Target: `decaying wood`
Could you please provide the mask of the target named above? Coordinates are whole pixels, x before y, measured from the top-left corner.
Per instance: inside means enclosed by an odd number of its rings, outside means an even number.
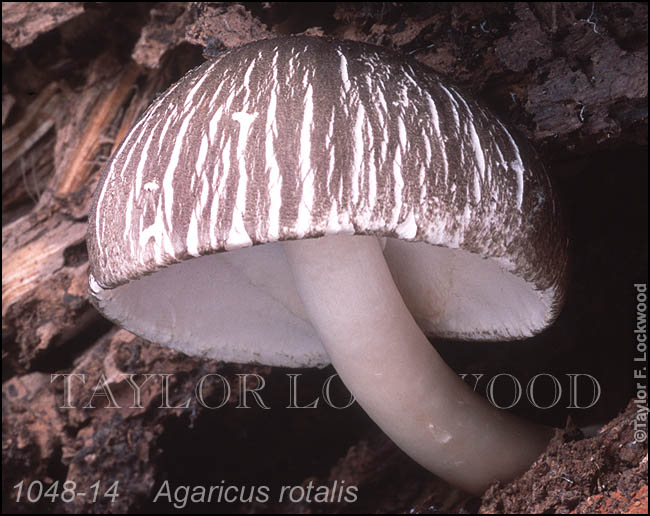
[[[113,84],[108,84],[98,92],[97,97],[88,99],[89,104],[93,106],[89,114],[83,117],[88,121],[82,131],[77,145],[65,152],[61,163],[57,163],[57,168],[67,172],[56,179],[52,188],[54,195],[63,196],[79,191],[89,179],[97,164],[95,160],[99,153],[100,148],[104,143],[114,144],[108,135],[109,126],[118,115],[117,110],[121,109],[135,84],[139,71],[137,65],[129,65]],[[96,81],[91,77],[92,83]]]
[[[33,360],[37,359],[65,334],[70,339],[85,328],[79,317],[88,318],[89,309],[86,299],[87,268],[84,244],[87,225],[85,219],[96,174],[101,166],[101,161],[115,144],[110,136],[112,125],[123,112],[123,104],[133,88],[138,74],[138,66],[134,64],[122,70],[113,67],[114,78],[110,78],[110,69],[102,58],[90,69],[88,85],[78,100],[79,92],[61,92],[57,84],[50,85],[27,107],[25,116],[3,132],[3,179],[21,174],[23,191],[36,203],[29,213],[3,226],[3,331],[15,336],[15,348],[5,352],[4,360],[14,365],[17,371],[31,369]],[[57,120],[57,144],[47,148],[55,151],[55,171],[42,185],[33,185],[38,197],[34,198],[25,175],[23,160],[33,159],[34,145]],[[132,116],[120,122],[128,126],[134,121]],[[61,101],[63,96],[68,97],[69,102]]]
[[[52,30],[69,20],[83,13],[83,3],[77,2],[2,2],[2,33],[3,41],[9,44],[14,48],[22,48],[33,42],[39,35]]]
[[[321,34],[355,39],[394,48],[415,57],[474,93],[533,141],[552,174],[561,182],[580,175],[590,181],[589,167],[596,167],[601,152],[640,155],[647,146],[647,5],[642,3],[430,4],[369,3],[309,4],[168,3],[122,6],[109,3],[3,3],[2,195],[3,464],[3,506],[21,512],[27,509],[7,498],[18,480],[118,481],[132,488],[115,504],[92,505],[86,500],[28,508],[76,512],[121,512],[145,510],[156,483],[174,475],[172,442],[192,441],[192,424],[202,429],[206,420],[216,423],[213,439],[221,441],[255,419],[246,411],[230,411],[227,424],[199,405],[190,410],[157,411],[158,391],[146,391],[142,410],[61,410],[62,383],[51,382],[50,373],[86,373],[88,385],[94,385],[103,373],[122,400],[131,393],[119,372],[175,371],[176,403],[203,374],[220,372],[234,380],[237,372],[263,372],[258,367],[241,368],[194,359],[146,343],[104,321],[88,303],[85,239],[89,201],[104,162],[154,96],[207,56],[253,40],[291,33]],[[347,475],[373,495],[360,506],[366,511],[427,510],[432,503],[449,510],[478,508],[478,503],[432,479],[407,460],[368,423],[360,411],[344,416],[312,412],[290,420],[308,430],[324,424],[318,438],[327,443],[324,453],[311,452],[307,436],[290,436],[316,466],[312,472],[300,467],[288,481],[298,484],[313,476],[323,483]],[[579,322],[565,321],[554,337],[555,349],[581,348]],[[612,307],[626,301],[582,293],[579,288],[573,302],[595,304],[597,316],[606,319]],[[629,212],[631,220],[644,214],[623,198],[610,200],[605,210]],[[596,238],[596,243],[576,238],[583,255],[601,256],[607,246]],[[567,206],[583,206],[582,189],[568,182]],[[636,275],[642,247],[617,259],[632,261],[630,275]],[[215,467],[204,483],[216,483],[233,472]],[[627,174],[631,192],[644,187],[642,173]],[[249,468],[265,453],[256,448],[240,460]],[[357,430],[346,438],[343,425],[347,417],[359,422]],[[325,511],[324,507],[284,505],[283,510]],[[267,432],[278,438],[285,429],[278,420]],[[604,412],[610,417],[626,405],[618,401]],[[638,449],[627,466],[638,471]],[[282,372],[264,370],[272,377],[282,381]],[[280,460],[269,450],[267,460]],[[549,501],[544,510],[560,507]],[[573,228],[591,235],[586,226]],[[583,499],[592,491],[583,485]],[[279,394],[275,404],[287,402]]]

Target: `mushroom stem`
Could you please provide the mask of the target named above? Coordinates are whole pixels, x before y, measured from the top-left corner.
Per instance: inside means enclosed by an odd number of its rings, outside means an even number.
[[[393,280],[377,237],[338,236],[285,242],[285,249],[303,303],[341,379],[367,413],[398,446],[421,465],[442,478],[472,493],[480,494],[495,480],[507,481],[524,472],[544,449],[552,433],[552,429],[529,423],[494,407],[477,394],[448,367],[414,321]]]

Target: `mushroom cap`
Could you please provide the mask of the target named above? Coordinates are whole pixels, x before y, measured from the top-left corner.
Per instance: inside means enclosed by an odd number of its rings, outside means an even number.
[[[426,334],[462,339],[511,340],[535,335],[555,319],[563,298],[567,258],[567,238],[549,176],[531,149],[487,110],[420,62],[375,46],[356,42],[299,36],[259,41],[225,52],[193,69],[154,101],[121,143],[102,172],[89,217],[90,292],[93,303],[106,317],[148,340],[221,360],[291,366],[322,366],[330,362],[302,306],[280,241],[338,234],[375,235],[382,238],[386,259],[407,306]]]

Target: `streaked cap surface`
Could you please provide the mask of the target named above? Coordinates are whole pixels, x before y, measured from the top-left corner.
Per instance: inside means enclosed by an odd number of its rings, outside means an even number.
[[[384,238],[387,261],[406,302],[426,333],[469,339],[516,339],[536,334],[552,322],[562,301],[567,257],[567,240],[550,180],[534,153],[492,114],[419,62],[372,45],[312,37],[289,37],[255,42],[226,52],[192,70],[153,102],[108,161],[97,188],[89,222],[90,293],[94,303],[106,316],[147,339],[223,360],[289,365],[323,365],[329,361],[303,312],[279,241],[337,234],[375,235]]]

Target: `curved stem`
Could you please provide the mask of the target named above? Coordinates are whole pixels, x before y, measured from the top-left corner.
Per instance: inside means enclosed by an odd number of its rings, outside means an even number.
[[[400,448],[423,466],[444,479],[472,493],[481,493],[495,480],[506,481],[525,471],[544,449],[551,435],[551,429],[529,423],[494,407],[474,392],[447,366],[414,321],[393,281],[378,240],[374,237],[329,236],[324,238],[285,242],[285,250],[293,271],[297,287],[307,311],[340,377],[367,413]]]

